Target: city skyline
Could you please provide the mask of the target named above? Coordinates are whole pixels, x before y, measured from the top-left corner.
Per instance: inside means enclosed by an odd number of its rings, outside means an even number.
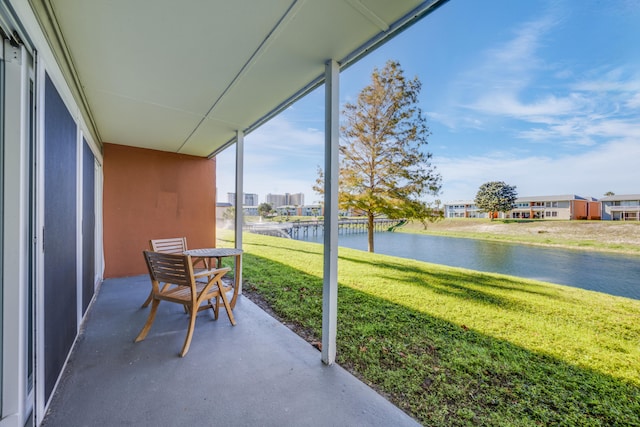
[[[427,150],[433,154],[433,163],[444,180],[441,195],[428,198],[446,201],[472,199],[481,183],[498,180],[517,186],[518,195],[577,194],[599,198],[609,191],[619,194],[640,194],[640,170],[637,166],[640,150],[640,59],[636,52],[640,39],[640,1],[614,0],[607,3],[562,1],[530,2],[457,0],[447,3],[419,23],[340,74],[340,105],[355,100],[360,90],[368,84],[373,67],[382,68],[388,59],[398,60],[408,77],[418,76],[423,86],[419,99],[432,133]],[[317,167],[324,164],[324,91],[321,87],[245,138],[245,189],[263,195],[267,193],[302,192],[308,205],[323,199],[313,192]],[[234,190],[234,146],[218,156],[218,187],[223,193]]]
[[[259,193],[243,192],[243,206],[257,206],[263,203],[269,203],[272,207],[291,206],[301,206],[305,205],[305,198],[304,193],[292,193],[286,192],[282,194],[271,193],[267,193],[264,197],[260,197]],[[227,192],[227,199],[225,202],[235,206],[235,192]],[[218,203],[222,202],[219,191],[217,191],[217,201]]]

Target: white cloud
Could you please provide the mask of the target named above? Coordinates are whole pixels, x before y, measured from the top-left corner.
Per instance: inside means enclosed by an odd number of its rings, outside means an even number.
[[[596,115],[591,116],[577,117],[568,118],[556,124],[551,124],[545,128],[533,128],[518,133],[518,138],[531,141],[540,142],[547,142],[560,141],[565,144],[582,145],[589,146],[603,140],[633,138],[640,141],[640,122],[633,120],[613,118],[608,118]]]
[[[623,67],[616,67],[612,69],[603,68],[590,71],[593,77],[589,79],[584,79],[573,84],[571,88],[576,91],[593,92],[617,92],[638,94],[640,91],[640,76],[635,75]]]
[[[512,39],[494,48],[487,50],[481,54],[480,64],[461,74],[459,83],[466,87],[474,89],[475,93],[470,94],[476,96],[484,94],[489,95],[501,93],[516,93],[528,85],[538,71],[546,66],[536,54],[542,44],[542,40],[555,24],[555,20],[550,16],[546,16],[524,24],[519,24]]]
[[[546,95],[530,103],[525,103],[517,99],[514,93],[494,93],[483,97],[473,104],[469,105],[468,108],[484,114],[488,114],[497,115],[505,117],[511,117],[536,123],[547,123],[553,121],[553,116],[562,116],[576,112],[581,108],[582,101],[578,96],[560,97],[552,95]]]
[[[634,109],[640,109],[640,92],[639,92],[630,96],[627,100],[625,104],[627,108]]]
[[[433,111],[427,111],[426,115],[428,122],[435,122],[443,124],[447,128],[453,131],[459,128],[481,130],[485,128],[486,124],[484,120],[478,117],[465,116],[461,114],[444,113]]]
[[[296,156],[315,156],[318,152],[322,152],[324,141],[324,131],[314,128],[304,128],[296,127],[296,124],[282,116],[278,116],[270,121],[259,129],[246,137],[246,144],[251,146],[255,150],[267,153],[273,152],[280,156],[292,153]]]
[[[537,56],[537,52],[545,36],[555,24],[555,20],[549,15],[540,19],[517,25],[513,38],[496,47],[481,52],[477,63],[450,80],[450,92],[447,105],[439,105],[442,112],[429,116],[451,129],[462,128],[478,128],[477,123],[485,123],[485,116],[506,117],[538,121],[547,121],[544,117],[554,114],[565,114],[577,108],[575,99],[570,96],[564,98],[548,94],[541,94],[529,102],[521,101],[521,94],[529,85],[541,69],[545,69],[545,64]]]
[[[529,142],[571,146],[592,146],[614,138],[640,137],[640,73],[626,64],[601,66],[593,69],[577,70],[546,63],[541,58],[543,41],[551,35],[558,21],[549,15],[522,25],[512,39],[482,53],[480,63],[452,80],[453,96],[440,111],[429,113],[430,117],[453,131],[464,129],[483,129],[494,132],[498,125],[510,130],[512,137]],[[579,80],[569,80],[568,76],[584,76]]]
[[[257,193],[261,202],[265,200],[266,194],[305,193],[305,203],[310,203],[320,198],[312,191],[312,186],[315,182],[317,165],[322,165],[324,161],[324,132],[313,128],[298,128],[295,123],[282,116],[278,116],[247,137],[245,141],[243,186],[246,193]],[[235,147],[232,147],[217,157],[217,184],[219,201],[226,201],[226,193],[235,191]]]
[[[482,156],[459,158],[438,158],[438,168],[444,179],[442,198],[443,201],[473,199],[479,186],[484,182],[498,180],[517,186],[518,194],[522,196],[534,196],[568,194],[575,194],[586,196],[601,197],[606,191],[613,191],[617,194],[637,194],[640,180],[640,169],[637,165],[640,154],[640,140],[628,138],[605,143],[579,155],[567,155],[555,158],[547,156],[535,156],[521,157],[504,153],[495,153]]]

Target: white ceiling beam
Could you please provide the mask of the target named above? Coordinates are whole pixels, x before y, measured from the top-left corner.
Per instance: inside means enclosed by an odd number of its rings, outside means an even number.
[[[389,30],[389,25],[381,18],[359,0],[346,0],[348,4],[352,7],[373,24],[381,30],[385,32]]]
[[[336,60],[341,71],[347,68],[397,35],[447,2],[449,0],[433,0],[423,2],[399,19],[390,25],[386,31],[382,31],[362,45],[357,47],[342,59]],[[244,129],[245,135],[250,133],[320,86],[325,82],[325,73],[323,72],[280,104],[275,107],[250,125]],[[230,146],[235,142],[235,136],[212,151],[208,157],[212,158]]]
[[[251,55],[233,79],[214,102],[202,119],[182,144],[177,152],[181,151],[205,120],[209,117],[216,107],[226,95],[246,74],[251,68],[268,49],[271,44],[277,39],[287,25],[297,14],[306,0],[295,0],[274,27],[271,32],[267,35],[257,48]]]

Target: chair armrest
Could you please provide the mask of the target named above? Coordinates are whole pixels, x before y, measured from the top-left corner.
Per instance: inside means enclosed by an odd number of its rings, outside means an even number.
[[[198,271],[198,273],[194,272],[194,278],[199,278],[212,276],[219,272],[225,271],[223,272],[225,273],[231,270],[228,266],[224,268],[214,269]]]

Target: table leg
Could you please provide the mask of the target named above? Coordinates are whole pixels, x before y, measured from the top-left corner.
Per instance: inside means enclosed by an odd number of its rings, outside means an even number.
[[[233,296],[229,303],[231,308],[234,309],[237,299],[238,295],[242,292],[241,286],[242,286],[241,276],[242,268],[242,260],[241,255],[235,255],[235,261],[234,278],[235,282]]]

